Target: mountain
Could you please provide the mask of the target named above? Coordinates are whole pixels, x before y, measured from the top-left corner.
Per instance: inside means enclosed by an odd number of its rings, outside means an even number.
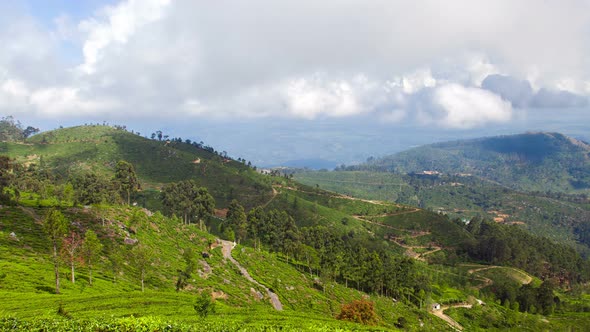
[[[334,169],[338,164],[336,162],[318,158],[312,158],[308,159],[289,160],[276,167],[301,168],[306,168],[315,170],[326,169]]]
[[[361,165],[350,167],[355,170],[369,170],[405,173],[439,172],[449,174],[469,174],[489,180],[514,189],[533,191],[555,191],[568,192],[590,190],[590,144],[556,133],[538,132],[449,142],[427,145],[408,150],[394,155],[376,159]]]

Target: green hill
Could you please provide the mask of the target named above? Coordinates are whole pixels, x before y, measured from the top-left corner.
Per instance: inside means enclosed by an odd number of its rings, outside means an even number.
[[[39,169],[52,171],[59,177],[65,178],[77,172],[90,171],[112,177],[116,163],[120,160],[126,160],[134,165],[145,192],[149,197],[150,189],[160,189],[164,184],[188,179],[194,179],[198,185],[207,187],[216,200],[219,208],[226,207],[232,199],[237,199],[247,206],[254,206],[265,202],[271,195],[270,182],[244,163],[220,156],[213,149],[175,140],[160,141],[147,139],[119,128],[96,125],[88,125],[68,128],[64,128],[42,133],[29,138],[23,142],[0,142],[0,155],[7,155],[26,165],[34,164]],[[139,197],[140,202],[144,201]]]
[[[469,174],[489,180],[514,189],[544,191],[586,191],[590,189],[590,145],[558,133],[528,133],[519,135],[503,136],[432,144],[416,148],[390,156],[374,160],[363,165],[351,167],[356,170],[372,170],[399,173],[420,173],[434,171],[449,174]]]

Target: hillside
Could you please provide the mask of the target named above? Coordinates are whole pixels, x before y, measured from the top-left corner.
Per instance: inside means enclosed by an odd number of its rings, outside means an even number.
[[[417,206],[465,220],[480,216],[500,223],[522,227],[534,234],[546,237],[561,243],[565,243],[574,247],[586,256],[590,255],[590,203],[585,195],[550,194],[537,192],[524,192],[513,190],[473,176],[404,174],[396,174],[381,172],[355,171],[335,171],[331,172],[298,172],[293,175],[296,180],[309,185],[318,185],[322,188],[369,199],[376,199]]]
[[[177,139],[165,140],[151,140],[115,127],[99,125],[87,125],[68,128],[63,128],[38,134],[27,139],[23,142],[0,142],[0,155],[6,155],[13,158],[27,166],[34,164],[39,170],[49,170],[61,179],[77,173],[93,172],[106,176],[112,176],[116,163],[120,160],[125,160],[134,165],[143,188],[143,194],[136,198],[140,203],[152,201],[155,194],[152,190],[161,188],[164,184],[189,179],[195,180],[197,184],[208,188],[216,200],[219,208],[225,208],[232,199],[238,199],[245,205],[250,207],[260,204],[270,198],[272,192],[269,181],[244,163],[222,156],[209,147],[184,142]]]
[[[558,133],[545,133],[541,132],[467,140],[433,144],[411,149],[394,155],[376,159],[362,165],[349,167],[354,170],[386,171],[396,173],[418,173],[433,171],[449,174],[469,174],[489,180],[514,189],[533,191],[554,191],[569,192],[590,190],[590,145]]]
[[[585,325],[589,317],[572,318],[575,313],[590,309],[590,300],[586,296],[590,264],[572,249],[507,225],[495,224],[473,217],[468,224],[412,205],[353,197],[300,184],[279,173],[260,175],[244,161],[234,161],[211,148],[175,139],[163,141],[146,139],[122,129],[105,126],[82,126],[41,133],[22,142],[3,142],[1,148],[15,160],[0,156],[0,251],[0,331],[14,328],[56,330],[166,330],[183,331],[206,330],[337,330],[392,329],[439,331],[468,327],[506,329],[522,327],[533,330],[558,329]],[[130,207],[122,189],[132,175],[119,176],[122,158],[135,167],[142,190],[132,196],[140,205]],[[461,314],[472,317],[466,324],[464,316],[447,316],[453,310],[473,309]],[[102,196],[85,197],[100,191]],[[208,311],[213,302],[218,310]],[[61,288],[54,281],[59,276]]]

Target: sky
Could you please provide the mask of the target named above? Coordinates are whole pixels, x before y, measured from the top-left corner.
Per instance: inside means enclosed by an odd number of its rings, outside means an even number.
[[[590,139],[590,1],[432,0],[403,1],[381,0],[296,0],[205,1],[193,0],[84,0],[7,0],[0,2],[0,116],[11,115],[22,122],[45,129],[96,122],[124,125],[146,136],[159,129],[173,137],[203,141],[236,157],[242,157],[262,166],[284,164],[294,160],[326,160],[336,164],[361,162],[370,156],[382,156],[422,144],[455,139],[535,131],[558,131],[580,138]]]

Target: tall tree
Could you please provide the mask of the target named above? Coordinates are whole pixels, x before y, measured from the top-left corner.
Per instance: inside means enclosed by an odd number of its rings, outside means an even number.
[[[110,195],[110,191],[112,191],[112,185],[108,180],[103,177],[91,172],[86,173],[75,174],[71,179],[72,185],[75,191],[75,203],[87,205],[100,203],[112,200],[112,195]]]
[[[212,214],[215,206],[215,201],[206,188],[202,187],[198,187],[196,183],[192,180],[187,180],[176,183],[172,183],[165,186],[162,191],[162,198],[164,206],[172,213],[182,217],[183,222],[187,224],[194,220],[199,221],[202,228],[202,222],[208,215]]]
[[[66,261],[70,267],[71,282],[75,284],[75,269],[76,263],[79,263],[81,259],[80,255],[80,251],[83,241],[78,233],[72,231],[68,236],[64,238],[61,252]]]
[[[240,241],[245,239],[247,235],[247,219],[244,210],[243,206],[239,204],[238,200],[231,200],[226,217],[227,226],[233,230],[236,240]]]
[[[14,165],[10,158],[6,156],[0,156],[0,202],[9,202],[11,197],[7,194],[5,194],[5,189],[9,187],[12,184],[14,176],[13,173],[13,169]]]
[[[120,191],[122,196],[126,196],[127,201],[127,205],[130,205],[130,198],[131,194],[136,192],[140,188],[138,179],[134,167],[131,163],[122,160],[117,163],[115,173],[115,181]]]
[[[92,273],[94,265],[100,258],[100,254],[102,250],[103,246],[97,236],[95,232],[91,230],[86,230],[84,242],[82,247],[82,251],[85,262],[89,272],[89,284],[92,285]]]
[[[140,244],[132,249],[131,254],[132,263],[136,269],[141,282],[141,287],[142,293],[144,290],[144,285],[146,276],[150,267],[152,263],[153,251],[148,247]]]
[[[55,209],[51,209],[47,214],[43,222],[43,229],[51,241],[54,267],[56,294],[60,294],[59,269],[59,262],[58,255],[59,249],[62,243],[63,237],[68,233],[69,223],[65,216],[59,211]]]

